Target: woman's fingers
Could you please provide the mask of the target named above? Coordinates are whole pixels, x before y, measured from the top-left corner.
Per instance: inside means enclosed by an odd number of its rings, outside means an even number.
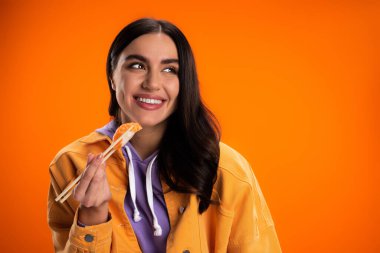
[[[89,166],[87,167],[83,177],[77,187],[77,194],[78,198],[76,198],[80,203],[78,214],[78,218],[82,223],[92,225],[99,224],[107,221],[108,213],[108,202],[111,198],[111,194],[109,188],[105,170],[106,168],[106,163],[103,162],[103,157],[97,156]]]
[[[111,198],[111,194],[107,178],[106,169],[106,165],[104,162],[99,168],[99,173],[103,171],[104,177],[103,183],[99,192],[101,193],[100,197],[98,198],[98,202],[95,204],[98,206],[104,203],[104,202],[108,202]]]
[[[81,179],[79,183],[75,188],[73,198],[80,202],[81,202],[85,196],[87,190],[96,172],[102,161],[102,159],[101,155],[93,156],[95,155],[90,154],[88,158],[88,161],[87,166],[85,170],[82,175]]]
[[[88,208],[91,207],[98,207],[111,199],[111,195],[106,176],[106,163],[102,162],[102,157],[100,155],[92,157],[90,155],[88,161],[88,165],[79,183],[74,190],[74,198],[81,203],[81,205]]]
[[[90,164],[96,156],[94,154],[90,153],[88,155],[87,164]]]
[[[106,182],[106,175],[102,165],[100,165],[97,169],[97,170],[92,179],[91,182],[88,187],[82,202],[80,203],[82,204],[86,207],[90,207],[97,206],[105,202],[105,200],[103,196],[104,183]]]

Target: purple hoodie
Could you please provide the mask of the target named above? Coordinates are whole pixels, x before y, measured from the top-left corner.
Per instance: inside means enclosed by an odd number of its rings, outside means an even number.
[[[166,242],[170,229],[170,225],[166,206],[163,193],[156,161],[155,160],[152,166],[152,176],[153,202],[154,210],[158,221],[162,229],[162,236],[154,236],[153,217],[148,204],[146,185],[146,173],[149,162],[157,155],[158,151],[156,151],[147,158],[142,160],[130,142],[127,145],[131,151],[134,168],[136,191],[136,204],[142,219],[136,223],[133,219],[133,212],[134,208],[129,188],[128,188],[124,203],[124,208],[136,235],[142,252],[156,253],[166,252]],[[102,128],[95,130],[98,132],[108,136],[112,139],[117,127],[116,121],[111,121]],[[123,154],[126,160],[130,162],[126,151],[126,147],[122,147]]]

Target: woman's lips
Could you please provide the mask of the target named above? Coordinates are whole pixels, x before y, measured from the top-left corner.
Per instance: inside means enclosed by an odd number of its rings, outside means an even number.
[[[138,106],[146,110],[156,110],[162,107],[165,102],[165,100],[156,99],[150,98],[146,98],[146,96],[142,97],[134,97],[134,99]]]

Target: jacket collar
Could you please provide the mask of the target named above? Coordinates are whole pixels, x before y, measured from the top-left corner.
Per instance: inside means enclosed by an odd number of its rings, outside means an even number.
[[[108,141],[110,143],[112,142],[111,138],[106,135],[103,134],[95,131],[84,137],[79,140],[80,142],[90,144],[102,141]]]
[[[88,144],[95,143],[101,141],[108,140],[111,144],[113,135],[117,128],[117,124],[115,120],[112,120],[109,122],[104,126],[96,130],[90,134],[80,139],[81,142],[88,143]]]

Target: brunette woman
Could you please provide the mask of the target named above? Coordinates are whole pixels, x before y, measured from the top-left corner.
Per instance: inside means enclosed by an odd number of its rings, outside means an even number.
[[[175,26],[167,21],[150,19],[139,19],[128,25],[117,35],[110,48],[107,60],[107,78],[110,94],[109,114],[113,119],[104,126],[65,147],[59,152],[50,165],[51,183],[49,194],[48,219],[56,252],[246,252],[281,252],[271,215],[249,163],[236,151],[220,141],[220,132],[214,117],[201,101],[194,57],[190,45],[182,32]],[[137,122],[143,127],[129,143],[104,163],[99,154],[109,146],[116,128],[125,122]],[[84,170],[83,175],[72,196],[64,203],[54,201],[64,188]]]

